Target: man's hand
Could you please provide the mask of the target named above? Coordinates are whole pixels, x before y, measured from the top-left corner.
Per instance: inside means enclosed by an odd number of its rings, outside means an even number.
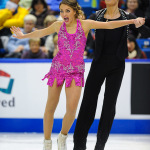
[[[134,19],[134,23],[136,27],[137,28],[138,28],[145,24],[145,18],[144,18],[138,17],[140,18]]]

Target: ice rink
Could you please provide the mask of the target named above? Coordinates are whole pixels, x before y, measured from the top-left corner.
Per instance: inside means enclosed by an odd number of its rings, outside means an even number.
[[[0,150],[43,150],[43,134],[31,133],[30,134],[26,133],[17,133],[19,134],[13,133],[0,133]],[[135,135],[119,134],[111,134],[107,143],[105,150],[150,150],[150,135]],[[89,134],[88,139],[87,146],[87,150],[94,150],[94,146],[96,141],[96,135],[94,134]],[[73,148],[73,134],[69,134],[67,141],[67,150],[72,150]],[[57,138],[57,134],[52,134],[53,148],[53,150],[57,150],[57,142],[56,144]]]

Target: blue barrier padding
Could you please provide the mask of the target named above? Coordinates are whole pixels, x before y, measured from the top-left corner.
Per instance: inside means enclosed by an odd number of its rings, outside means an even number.
[[[138,62],[136,63],[141,62],[150,62],[150,59],[126,59],[125,62],[136,62],[134,63]]]
[[[0,58],[0,63],[51,63],[52,61],[52,59],[24,59],[12,58],[8,58],[4,59],[5,58],[1,59]],[[129,62],[150,62],[150,59],[127,59],[124,61]],[[84,59],[84,62],[87,63],[91,63],[92,61],[92,59]]]
[[[137,42],[139,46],[142,50],[147,49],[149,49],[150,51],[150,39],[136,39]]]
[[[51,63],[52,61],[52,59],[26,59],[12,58],[8,58],[4,59],[0,59],[0,63]]]
[[[99,9],[99,5],[100,1],[98,0],[85,0],[87,1],[83,0],[77,0],[80,6],[83,8],[87,7],[88,8],[94,8]],[[95,4],[95,6],[92,5]]]
[[[32,132],[43,133],[43,119],[29,119],[11,118],[0,118],[0,132]],[[119,119],[115,119],[113,123],[113,125],[111,131],[112,134],[150,134],[150,120],[129,120]],[[59,133],[61,129],[62,123],[62,119],[54,119],[53,133]],[[97,133],[98,126],[99,122],[99,119],[95,119],[89,131],[89,133]],[[73,133],[75,128],[76,120],[75,120],[69,132],[69,133]]]

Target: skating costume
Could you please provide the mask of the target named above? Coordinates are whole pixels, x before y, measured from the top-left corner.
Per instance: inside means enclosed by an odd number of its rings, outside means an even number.
[[[63,84],[64,80],[66,81],[66,87],[68,87],[70,86],[73,79],[75,80],[76,87],[77,86],[84,86],[84,76],[85,64],[83,58],[84,51],[86,44],[86,39],[84,31],[82,28],[80,20],[77,19],[77,24],[76,33],[74,34],[69,34],[66,29],[66,25],[64,21],[58,33],[58,45],[59,51],[55,57],[53,58],[50,70],[45,76],[43,80],[46,78],[48,78],[48,80],[47,85],[52,86],[55,78],[56,78],[57,82],[57,86],[59,86]]]

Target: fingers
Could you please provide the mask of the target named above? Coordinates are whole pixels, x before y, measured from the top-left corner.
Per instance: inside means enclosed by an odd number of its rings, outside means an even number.
[[[13,26],[9,29],[14,32],[19,32],[17,31],[21,32],[20,28],[18,27]]]
[[[15,38],[17,38],[17,36],[15,35],[11,35]]]
[[[145,24],[145,18],[139,18],[135,19],[134,23],[136,27],[137,28],[138,28]]]
[[[145,24],[145,18],[137,18],[137,19],[140,25],[141,23],[141,25]]]
[[[22,32],[20,28],[18,27],[13,26],[9,29],[12,31],[13,35],[12,36],[16,38],[20,39],[20,36]]]
[[[15,32],[11,27],[10,30],[14,33]]]
[[[18,26],[18,30],[21,32],[22,32],[20,28]]]
[[[14,27],[12,27],[15,31],[19,31],[19,27],[12,26]]]
[[[17,32],[17,28],[14,26],[12,26],[13,31]]]
[[[16,33],[16,29],[13,27],[11,27],[10,30],[14,33]]]

